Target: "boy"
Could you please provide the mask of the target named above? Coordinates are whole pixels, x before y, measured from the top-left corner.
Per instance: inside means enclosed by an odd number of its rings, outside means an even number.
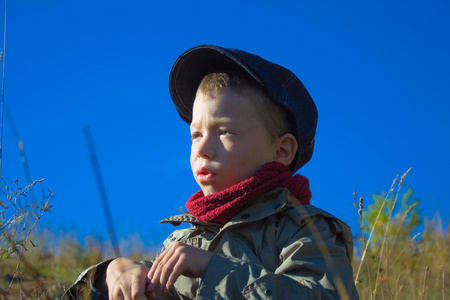
[[[188,50],[179,57],[172,68],[169,85],[172,98],[181,117],[190,125],[192,142],[191,153],[191,167],[195,178],[201,189],[187,201],[188,213],[162,220],[176,226],[183,222],[191,223],[192,227],[175,231],[164,243],[164,251],[152,262],[138,263],[125,258],[119,258],[101,263],[84,271],[75,284],[65,295],[70,299],[79,297],[86,290],[92,299],[168,299],[359,299],[353,281],[351,262],[353,248],[351,232],[346,225],[331,215],[309,204],[311,196],[308,179],[300,175],[291,176],[311,158],[317,121],[317,110],[309,94],[297,77],[285,68],[243,51],[208,45],[201,45]]]

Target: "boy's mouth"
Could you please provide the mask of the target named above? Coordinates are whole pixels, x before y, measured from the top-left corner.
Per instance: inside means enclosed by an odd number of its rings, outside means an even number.
[[[206,168],[201,168],[196,171],[197,178],[200,182],[204,182],[209,180],[216,174],[210,170]]]

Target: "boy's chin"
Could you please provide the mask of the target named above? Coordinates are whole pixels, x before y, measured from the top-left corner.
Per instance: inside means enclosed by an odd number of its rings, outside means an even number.
[[[202,191],[205,197],[206,196],[213,194],[217,192],[215,189],[212,189],[208,187],[206,188],[202,188]]]
[[[200,184],[198,183],[204,195],[205,196],[206,196],[220,192],[232,187],[236,185],[238,183],[234,183],[236,184],[231,183],[227,185],[226,184],[218,185],[217,184],[213,185]]]
[[[202,187],[201,187],[203,194],[206,196],[219,192],[225,189],[226,188],[221,188],[209,186],[204,186]]]

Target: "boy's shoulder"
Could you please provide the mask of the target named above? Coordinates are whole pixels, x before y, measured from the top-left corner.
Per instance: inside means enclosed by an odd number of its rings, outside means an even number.
[[[277,188],[272,191],[264,195],[261,200],[259,205],[253,205],[248,208],[251,210],[257,210],[261,206],[266,206],[271,207],[272,205],[274,209],[280,208],[282,212],[297,222],[302,224],[306,221],[313,217],[325,217],[323,218],[334,220],[348,227],[347,225],[338,218],[332,214],[325,210],[313,205],[303,205],[291,204],[289,200],[291,195],[288,189],[284,188]]]
[[[288,215],[293,219],[298,220],[298,221],[303,223],[313,217],[322,217],[340,222],[344,224],[341,220],[329,212],[314,205],[310,204],[311,205],[289,205],[287,210],[284,212]]]
[[[325,210],[313,205],[299,205],[290,203],[290,191],[284,188],[278,188],[265,195],[263,202],[267,201],[267,210],[272,205],[273,208],[280,207],[271,214],[279,216],[274,219],[277,219],[286,226],[293,228],[292,226],[300,228],[306,228],[312,231],[317,230],[317,226],[325,226],[329,227],[330,231],[341,239],[344,243],[346,247],[348,257],[352,257],[353,253],[353,236],[350,227],[344,222],[337,217]],[[255,208],[259,207],[255,204]]]
[[[298,226],[304,226],[308,227],[311,231],[318,230],[315,227],[317,223],[321,221],[325,221],[328,225],[331,231],[337,236],[339,236],[344,243],[346,247],[347,251],[347,256],[352,258],[353,252],[353,236],[350,227],[344,222],[335,216],[328,212],[324,210],[313,205],[290,205],[283,213],[285,217],[287,217],[292,221],[298,224]]]

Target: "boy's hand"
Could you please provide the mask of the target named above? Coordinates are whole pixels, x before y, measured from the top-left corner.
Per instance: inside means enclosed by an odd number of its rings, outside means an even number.
[[[125,258],[116,258],[108,266],[106,273],[106,281],[109,298],[113,300],[118,299],[123,299],[127,300],[132,299],[144,300],[149,299],[145,296],[146,280],[146,276],[149,270],[149,268],[132,260]]]
[[[157,296],[172,289],[175,282],[180,275],[188,276],[193,278],[202,277],[214,253],[178,242],[174,242],[155,260],[148,274],[148,277],[151,281],[146,291],[153,292]]]

